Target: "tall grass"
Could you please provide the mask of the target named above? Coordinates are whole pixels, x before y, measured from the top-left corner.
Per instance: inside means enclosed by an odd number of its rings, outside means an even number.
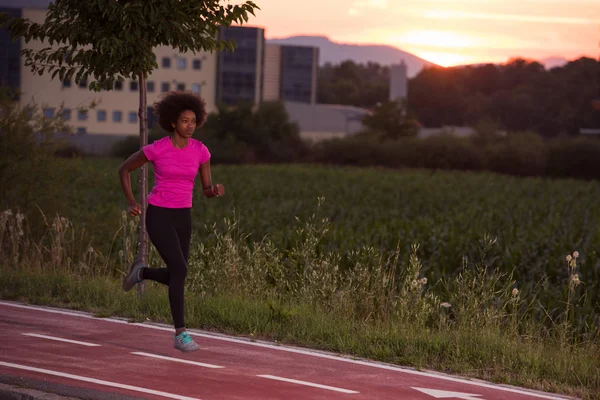
[[[491,267],[486,261],[495,243],[495,238],[484,236],[477,244],[478,258],[465,258],[458,274],[431,283],[424,277],[419,245],[414,243],[406,254],[400,245],[387,253],[365,245],[343,255],[321,245],[329,232],[330,221],[321,215],[323,199],[319,199],[314,213],[306,220],[298,219],[288,249],[279,249],[268,237],[250,242],[235,220],[224,220],[225,229],[208,226],[207,240],[197,242],[191,250],[187,283],[187,318],[189,326],[215,329],[359,355],[397,363],[457,372],[467,375],[593,398],[600,392],[600,349],[598,325],[577,326],[573,315],[586,293],[577,273],[578,252],[565,257],[567,280],[562,312],[550,313],[538,300],[544,281],[531,290],[522,290],[512,275]],[[49,302],[138,318],[147,317],[168,323],[170,319],[164,288],[152,284],[143,298],[131,303],[133,294],[120,293],[118,281],[131,260],[135,226],[124,215],[113,239],[114,254],[103,254],[88,245],[87,235],[63,216],[46,217],[47,234],[36,240],[28,233],[27,222],[23,215],[6,210],[0,216],[0,242],[2,265],[2,297]],[[151,267],[161,266],[161,261],[153,248],[150,257]]]

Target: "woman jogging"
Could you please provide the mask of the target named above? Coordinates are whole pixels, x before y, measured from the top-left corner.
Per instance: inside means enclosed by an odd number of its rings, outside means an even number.
[[[128,291],[136,284],[145,279],[157,281],[168,286],[168,294],[175,331],[174,347],[184,352],[196,351],[199,347],[186,331],[184,320],[184,290],[192,227],[191,212],[194,182],[199,169],[204,196],[209,197],[218,197],[224,194],[224,185],[213,185],[211,179],[209,150],[203,143],[192,138],[194,131],[205,123],[207,114],[204,101],[200,98],[188,92],[170,92],[160,101],[154,104],[154,112],[161,127],[171,134],[133,153],[121,166],[119,172],[121,185],[128,203],[128,213],[133,216],[141,216],[141,207],[133,196],[130,180],[130,173],[148,162],[153,163],[155,174],[155,184],[147,200],[146,225],[149,238],[166,264],[166,268],[149,268],[141,262],[134,262],[123,282],[123,290]]]

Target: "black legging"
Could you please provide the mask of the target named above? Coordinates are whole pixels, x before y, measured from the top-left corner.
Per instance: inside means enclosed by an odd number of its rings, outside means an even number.
[[[169,286],[168,295],[175,329],[184,328],[184,290],[192,227],[191,218],[191,209],[187,208],[173,209],[154,206],[149,204],[146,213],[146,226],[149,237],[155,247],[166,264],[167,268],[147,268],[143,270],[143,278],[159,282]]]

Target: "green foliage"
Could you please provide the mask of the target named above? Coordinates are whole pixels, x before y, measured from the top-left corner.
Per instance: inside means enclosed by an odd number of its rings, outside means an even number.
[[[552,137],[563,134],[576,135],[580,129],[600,126],[600,113],[591,108],[591,102],[600,92],[600,61],[584,57],[560,67],[546,70],[541,64],[520,59],[512,60],[504,65],[465,66],[449,68],[425,68],[415,77],[409,81],[408,102],[411,110],[418,116],[419,122],[428,127],[457,126],[473,125],[484,119],[495,121],[501,129],[512,131],[532,131],[547,137]]]
[[[329,312],[315,308],[303,302],[295,303],[261,299],[222,291],[212,295],[197,291],[188,291],[186,297],[186,324],[188,328],[243,336],[251,340],[267,340],[276,344],[299,346],[422,369],[442,371],[447,374],[453,374],[568,395],[590,400],[600,400],[599,349],[596,342],[560,348],[554,340],[543,340],[534,334],[517,337],[482,327],[474,331],[457,329],[435,330],[420,327],[411,320],[406,323],[352,320],[347,313]],[[171,322],[167,292],[164,287],[149,284],[147,295],[141,296],[124,292],[114,278],[99,274],[92,268],[83,280],[78,273],[61,270],[57,271],[40,270],[28,267],[18,268],[0,265],[0,297],[12,300],[87,311],[98,317],[121,317],[133,322],[153,322],[167,324]]]
[[[374,106],[379,102],[383,102],[389,99],[389,67],[381,66],[377,63],[357,64],[350,60],[346,60],[338,65],[332,65],[328,63],[319,68],[317,93],[318,93],[318,103],[353,105],[359,107],[369,108]]]
[[[111,156],[120,158],[125,159],[140,149],[140,138],[136,136],[129,136],[125,138],[114,143],[111,148],[110,153]],[[167,135],[168,134],[159,128],[157,129],[153,129],[149,132],[148,139],[148,145],[159,139]]]
[[[294,162],[302,160],[307,152],[307,145],[301,140],[297,124],[291,122],[283,104],[279,102],[262,102],[255,110],[250,103],[243,103],[233,107],[220,105],[217,112],[208,116],[205,127],[197,133],[207,145],[211,151],[213,158],[216,162],[235,163],[274,162]]]
[[[409,158],[405,158],[402,165],[406,167],[414,167],[430,169],[455,170],[469,170],[476,171],[484,169],[486,161],[482,153],[466,138],[454,137],[450,135],[431,136],[421,140],[412,141],[414,147],[404,148],[404,154],[409,155]]]
[[[562,268],[565,278],[553,288],[558,300],[554,309],[539,302],[550,288],[541,286],[533,287],[524,280],[498,268],[498,241],[487,234],[469,244],[473,248],[463,254],[460,269],[443,274],[441,281],[431,279],[432,272],[422,255],[428,251],[420,245],[402,245],[382,251],[362,242],[345,254],[326,245],[335,224],[325,216],[327,203],[320,197],[316,210],[308,204],[307,216],[295,218],[287,227],[291,240],[287,248],[278,247],[269,236],[251,240],[236,221],[225,217],[225,227],[206,225],[207,237],[193,241],[188,269],[186,308],[188,327],[210,328],[290,343],[301,344],[407,365],[442,369],[507,382],[539,386],[550,380],[567,392],[583,394],[598,393],[600,382],[598,375],[599,351],[597,313],[585,307],[584,299],[596,289],[582,280],[594,279],[580,261],[581,255],[576,251],[564,258],[568,266]],[[80,247],[77,243],[82,234],[78,225],[59,215],[47,227],[47,240],[32,241],[27,233],[27,219],[4,211],[0,216],[0,248],[5,256],[0,267],[0,296],[98,310],[104,315],[116,314],[142,321],[148,318],[166,323],[171,320],[166,287],[150,282],[147,295],[142,297],[123,293],[117,279],[127,269],[136,227],[123,212],[120,229],[112,240],[125,243],[116,264],[92,246]],[[154,250],[150,259],[150,267],[163,266]],[[414,193],[417,202],[423,202],[418,193]]]
[[[62,195],[62,188],[61,177],[70,174],[77,163],[66,163],[55,159],[54,155],[63,145],[54,135],[59,132],[70,133],[72,128],[61,118],[62,107],[57,111],[54,117],[50,118],[45,116],[38,105],[32,104],[22,109],[14,98],[14,94],[0,87],[0,152],[2,156],[0,160],[0,185],[3,189],[0,198],[0,208],[5,209],[11,209],[20,210],[38,221],[40,216],[35,207],[40,207],[52,213],[58,209]]]
[[[545,140],[538,135],[530,132],[517,132],[500,135],[497,131],[482,127],[482,131],[470,137],[457,137],[449,133],[420,139],[414,138],[403,138],[393,141],[381,142],[367,135],[324,141],[315,145],[309,159],[316,163],[362,166],[377,166],[393,168],[417,168],[451,170],[488,171],[517,176],[533,176],[566,177],[581,179],[600,179],[600,141],[593,138],[565,138],[553,140]]]
[[[548,143],[547,158],[547,175],[555,177],[577,177],[585,179],[600,179],[600,140],[594,138],[590,139],[581,137],[574,140],[570,140],[566,138],[559,138]]]
[[[407,111],[406,100],[400,100],[386,101],[382,103],[378,103],[371,114],[368,114],[363,117],[362,122],[365,127],[375,133],[381,135],[383,139],[397,139],[400,137],[415,137],[418,133],[418,126],[415,118]]]
[[[518,176],[544,176],[546,172],[547,160],[547,146],[542,137],[534,133],[528,132],[518,132],[514,133],[510,133],[507,137],[496,140],[483,146],[483,152],[486,162],[486,169],[496,172],[501,173]]]
[[[203,141],[209,148],[213,162],[218,163],[232,164],[266,162],[294,162],[303,160],[306,156],[308,149],[307,145],[301,140],[297,124],[291,122],[283,104],[279,102],[263,102],[255,109],[250,103],[243,103],[235,107],[231,107],[223,105],[219,106],[217,112],[209,114],[205,125],[194,133],[194,138]],[[129,137],[115,143],[110,155],[124,159],[139,149],[139,138]],[[150,133],[148,141],[150,143],[168,134],[159,128],[155,128]]]
[[[592,283],[600,280],[599,257],[600,236],[597,227],[600,222],[600,210],[595,205],[600,194],[598,185],[593,182],[544,180],[536,178],[516,178],[483,173],[412,171],[292,166],[215,166],[212,174],[229,187],[228,194],[218,201],[203,198],[200,189],[196,188],[193,211],[195,243],[203,243],[207,251],[228,246],[215,235],[230,232],[237,235],[235,243],[253,244],[267,238],[279,253],[295,250],[288,254],[290,264],[281,271],[292,274],[300,271],[291,265],[323,270],[325,263],[338,265],[341,272],[351,269],[353,265],[376,265],[373,252],[361,250],[371,247],[387,260],[397,249],[402,258],[410,253],[412,243],[418,243],[422,274],[432,285],[442,277],[451,278],[463,268],[463,257],[479,262],[478,241],[487,234],[498,239],[484,260],[486,264],[502,273],[512,272],[520,290],[527,292],[544,283],[537,299],[555,319],[561,314],[567,270],[563,265],[564,256],[576,250],[580,252],[580,277],[586,292],[574,309],[574,325],[581,329],[598,324],[600,290]],[[91,244],[98,252],[116,254],[120,249],[129,255],[134,238],[130,239],[129,246],[114,238],[115,232],[123,232],[122,211],[125,207],[116,173],[121,160],[84,159],[81,169],[57,180],[66,184],[61,213],[76,225],[94,234]],[[321,218],[328,218],[327,231],[316,243],[305,240],[311,230],[297,223],[296,216],[302,221],[311,221],[312,226],[321,227]],[[312,219],[316,195],[326,197],[317,216]],[[336,281],[322,272],[323,293]],[[269,269],[272,283],[282,278],[278,269]],[[247,264],[253,255],[244,253],[237,265]],[[375,276],[378,270],[369,268],[364,276]],[[229,229],[226,220],[235,220],[235,229]],[[339,259],[326,258],[324,254],[339,254]],[[274,264],[263,258],[264,265]],[[537,316],[543,318],[546,311]]]
[[[600,127],[600,113],[592,109],[591,102],[600,92],[600,61],[583,57],[561,67],[545,70],[541,64],[520,59],[514,59],[503,65],[492,64],[446,68],[428,66],[408,81],[408,100],[409,110],[414,113],[421,124],[428,127],[457,126],[472,126],[483,120],[493,121],[499,128],[511,131],[533,131],[549,138],[563,134],[575,135],[582,128]],[[319,69],[318,97],[320,103],[339,104],[370,108],[389,99],[389,68],[373,63],[364,65],[348,60],[336,65],[327,64]]]
[[[48,72],[54,78],[58,75],[61,80],[74,80],[78,82],[87,82],[89,77],[94,79],[88,84],[91,90],[112,89],[115,81],[127,78],[134,79],[140,76],[147,76],[158,66],[153,58],[153,49],[158,46],[168,46],[183,52],[213,51],[232,50],[235,46],[234,42],[218,40],[218,31],[221,26],[229,26],[234,22],[243,23],[248,21],[248,15],[258,8],[251,0],[239,5],[223,4],[218,0],[204,1],[184,0],[128,0],[124,1],[94,0],[83,2],[76,0],[62,0],[50,3],[44,24],[40,24],[24,19],[3,17],[0,22],[13,37],[23,37],[27,43],[32,40],[45,41],[49,46],[39,50],[26,49],[22,52],[25,57],[25,65],[40,75]]]

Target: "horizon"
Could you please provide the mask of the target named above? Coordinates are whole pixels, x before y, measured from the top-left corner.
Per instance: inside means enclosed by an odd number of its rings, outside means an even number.
[[[516,58],[540,61],[555,58],[569,61],[583,57],[598,59],[600,55],[600,9],[597,5],[598,0],[524,0],[508,2],[496,0],[331,0],[325,4],[312,0],[304,0],[302,8],[298,7],[291,14],[289,6],[278,0],[254,0],[260,9],[247,23],[265,28],[265,37],[268,41],[294,36],[323,36],[336,43],[363,45],[387,45],[412,54],[427,61],[446,67],[460,65],[489,63],[502,64]]]
[[[469,63],[450,65],[447,66],[437,65],[443,67],[456,67],[472,65],[496,64],[499,65],[505,64],[515,59],[523,59],[527,61],[536,61],[542,63],[555,60],[558,61],[570,62],[585,57],[592,58],[600,61],[600,56],[586,55],[577,56],[570,58],[563,57],[558,55],[552,55],[538,59],[516,55],[511,57],[510,57],[503,61],[485,61]],[[399,47],[383,43],[356,43],[335,41],[331,38],[325,35],[319,34],[293,34],[288,36],[274,37],[268,37],[265,33],[265,40],[270,41],[277,41],[300,37],[315,38],[320,37],[330,41],[332,43],[340,45],[373,46],[388,46],[406,52],[406,50],[399,48]],[[435,65],[433,61],[423,59],[426,61]],[[419,57],[416,54],[410,53],[417,57]],[[259,28],[265,28],[260,26],[255,26]],[[251,25],[243,25],[247,27]]]
[[[274,40],[297,36],[322,36],[335,43],[357,45],[378,45],[389,46],[411,54],[424,60],[444,67],[487,63],[502,64],[516,58],[540,61],[556,58],[570,61],[584,57],[600,59],[600,9],[597,5],[599,0],[522,0],[509,2],[501,0],[330,0],[326,3],[314,0],[303,0],[303,7],[295,7],[291,13],[289,3],[278,0],[253,0],[261,9],[244,25],[258,26],[264,29],[266,40]],[[46,6],[52,0],[0,0],[0,6]],[[230,0],[234,4],[243,4],[246,0]]]

